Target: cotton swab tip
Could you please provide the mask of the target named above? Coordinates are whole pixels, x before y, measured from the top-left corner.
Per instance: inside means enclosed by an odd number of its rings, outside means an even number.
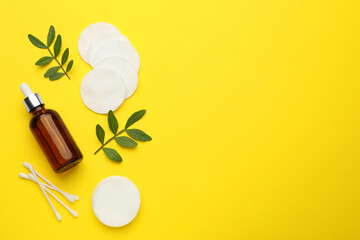
[[[71,196],[62,194],[64,195],[64,196],[69,202],[74,203],[75,201]]]
[[[79,216],[78,213],[71,209],[68,209],[71,214],[76,218]]]
[[[55,212],[56,217],[58,221],[61,221],[62,219],[61,215],[57,212]]]
[[[28,179],[28,176],[24,173],[19,173],[19,177],[23,178],[24,179]]]
[[[28,176],[30,179],[36,181],[34,175],[31,173],[29,173]]]

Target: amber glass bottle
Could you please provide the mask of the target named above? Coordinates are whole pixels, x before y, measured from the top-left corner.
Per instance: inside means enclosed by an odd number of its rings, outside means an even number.
[[[45,109],[44,104],[39,95],[33,93],[27,84],[22,84],[20,87],[25,96],[24,104],[29,112],[33,114],[33,117],[30,122],[30,128],[35,137],[48,159],[53,169],[57,173],[61,173],[71,168],[79,163],[82,159],[82,154],[78,147],[58,113],[53,110],[49,110]]]

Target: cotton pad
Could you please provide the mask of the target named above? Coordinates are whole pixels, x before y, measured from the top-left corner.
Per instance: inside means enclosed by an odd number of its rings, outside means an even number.
[[[85,105],[91,110],[97,113],[103,114],[107,114],[109,110],[115,111],[123,102],[126,99],[133,95],[136,90],[138,83],[138,73],[140,66],[140,58],[138,53],[127,38],[113,25],[105,22],[98,22],[91,25],[84,29],[79,38],[78,43],[78,49],[83,60],[92,66],[93,70],[86,74],[81,84],[80,89],[81,97]]]
[[[99,22],[90,25],[82,31],[82,32],[79,37],[78,44],[78,48],[80,56],[82,57],[85,62],[89,63],[87,57],[87,52],[91,42],[98,34],[104,31],[109,30],[117,31],[120,35],[121,34],[118,29],[114,26],[108,23],[103,22]]]
[[[129,98],[135,91],[137,87],[138,83],[138,74],[135,68],[125,59],[120,57],[114,56],[103,59],[94,66],[94,68],[103,67],[111,68],[112,69],[119,73],[124,81],[126,86],[126,97],[124,98]]]
[[[136,71],[139,71],[140,65],[140,59],[139,55],[134,47],[129,43],[119,40],[114,40],[107,43],[101,47],[99,49],[95,54],[93,60],[90,64],[93,67],[99,62],[104,59],[111,56],[116,56],[121,57],[127,60],[135,67]]]
[[[133,182],[126,178],[121,176],[111,176],[101,181],[96,187],[93,193],[92,198],[92,207],[95,214],[99,221],[108,226],[113,227],[120,227],[125,225],[129,223],[134,219],[138,212],[140,207],[140,195],[139,191]]]
[[[107,114],[109,110],[115,111],[122,103],[124,101],[126,94],[126,86],[120,74],[114,70],[107,68],[101,68],[99,67],[88,72],[83,79],[81,83],[80,90],[81,97],[85,105],[91,110],[97,113],[103,114]]]
[[[115,40],[118,40],[130,43],[130,41],[123,35],[117,30],[115,31],[111,29],[111,30],[102,31],[94,37],[89,46],[87,52],[87,56],[88,62],[92,62],[94,56],[98,49],[104,45],[108,42]]]

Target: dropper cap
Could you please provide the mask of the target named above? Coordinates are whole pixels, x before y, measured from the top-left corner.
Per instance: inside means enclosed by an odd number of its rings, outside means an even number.
[[[20,85],[20,89],[25,97],[25,98],[23,101],[24,104],[28,112],[32,111],[35,108],[39,106],[44,105],[44,103],[38,93],[33,93],[33,92],[27,83],[23,83]]]

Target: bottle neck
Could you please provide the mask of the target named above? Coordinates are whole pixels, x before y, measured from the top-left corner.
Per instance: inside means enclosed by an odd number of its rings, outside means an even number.
[[[38,106],[31,110],[30,113],[34,114],[33,115],[33,116],[37,116],[41,114],[45,113],[45,109],[44,105],[39,105],[41,106]]]

